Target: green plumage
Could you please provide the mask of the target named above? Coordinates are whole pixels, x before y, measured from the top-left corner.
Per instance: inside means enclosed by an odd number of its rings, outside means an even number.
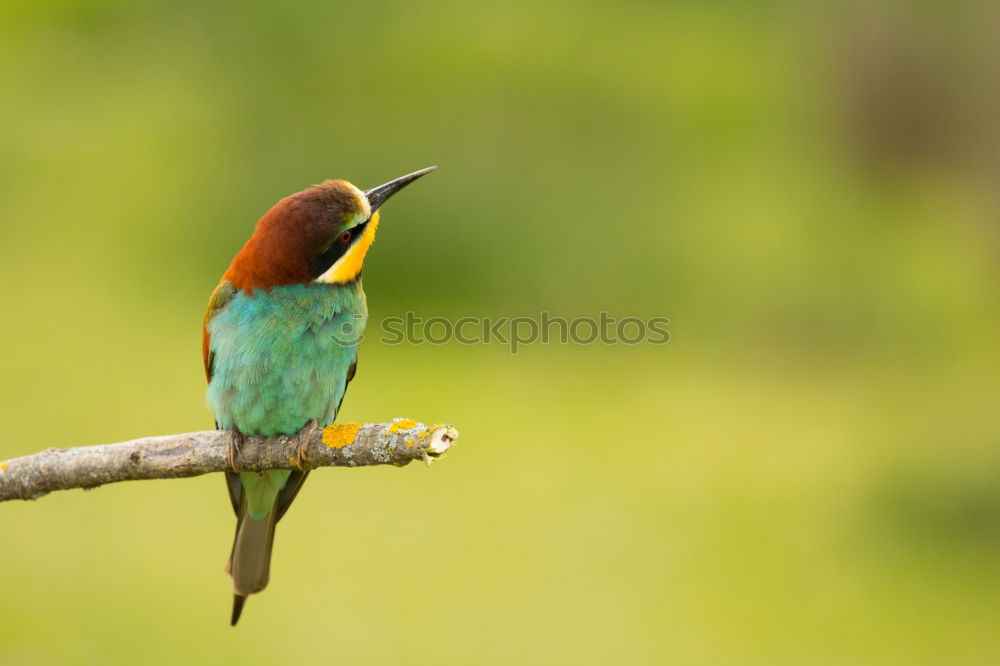
[[[269,470],[263,473],[251,472],[243,472],[239,473],[240,481],[247,498],[247,513],[250,518],[257,520],[264,520],[273,507],[280,491],[284,488],[292,470]]]
[[[345,284],[300,284],[275,287],[246,294],[224,286],[225,304],[215,310],[206,325],[210,336],[211,374],[208,395],[219,428],[235,430],[245,435],[294,434],[314,418],[321,427],[334,421],[357,359],[357,346],[367,318],[367,307],[359,279]],[[238,518],[237,531],[230,563],[236,597],[233,622],[238,618],[245,596],[260,591],[267,585],[274,528],[304,480],[307,473],[290,470],[260,472],[228,473],[230,493]]]
[[[208,322],[213,362],[208,395],[219,429],[235,429],[246,435],[294,434],[312,419],[318,419],[321,426],[333,422],[345,390],[350,369],[357,359],[357,344],[367,319],[367,308],[360,280],[341,285],[315,284],[281,286],[246,294],[238,291]]]

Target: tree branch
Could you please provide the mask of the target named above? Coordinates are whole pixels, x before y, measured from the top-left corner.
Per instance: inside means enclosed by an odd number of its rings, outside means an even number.
[[[15,499],[35,499],[55,490],[89,488],[120,481],[187,477],[228,470],[227,449],[231,434],[226,431],[204,431],[172,435],[149,437],[118,443],[63,449],[52,448],[39,453],[0,462],[0,501]],[[329,466],[405,465],[420,458],[429,465],[455,443],[458,433],[453,426],[437,424],[428,426],[410,419],[394,419],[391,423],[369,424],[346,423],[311,429],[306,428],[297,435],[271,437],[247,437],[241,443],[237,466],[243,471],[296,468],[296,449],[301,443],[303,454],[301,469]]]

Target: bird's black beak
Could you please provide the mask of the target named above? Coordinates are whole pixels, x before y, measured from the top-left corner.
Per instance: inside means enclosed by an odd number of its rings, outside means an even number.
[[[431,166],[403,176],[368,190],[365,193],[373,213],[388,199],[394,194],[409,184],[437,168],[436,166]]]

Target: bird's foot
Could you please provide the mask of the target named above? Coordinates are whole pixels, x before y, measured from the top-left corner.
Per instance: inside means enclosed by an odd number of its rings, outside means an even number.
[[[296,435],[297,442],[295,448],[295,456],[294,460],[296,468],[300,470],[305,470],[304,466],[307,461],[307,452],[311,441],[318,428],[318,420],[312,418]]]
[[[245,441],[245,436],[239,430],[234,429],[230,431],[230,435],[227,447],[227,461],[230,467],[234,472],[239,471],[237,467],[237,459],[241,452],[241,448]]]

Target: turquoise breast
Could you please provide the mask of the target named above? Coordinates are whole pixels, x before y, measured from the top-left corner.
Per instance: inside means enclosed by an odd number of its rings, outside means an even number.
[[[228,304],[214,315],[208,325],[211,349],[214,355],[212,376],[207,397],[220,429],[236,428],[243,434],[273,435],[295,433],[311,419],[318,419],[321,426],[333,422],[345,391],[349,369],[357,361],[357,346],[367,320],[367,307],[360,281],[339,285],[322,284],[290,285],[244,293],[239,291]]]

